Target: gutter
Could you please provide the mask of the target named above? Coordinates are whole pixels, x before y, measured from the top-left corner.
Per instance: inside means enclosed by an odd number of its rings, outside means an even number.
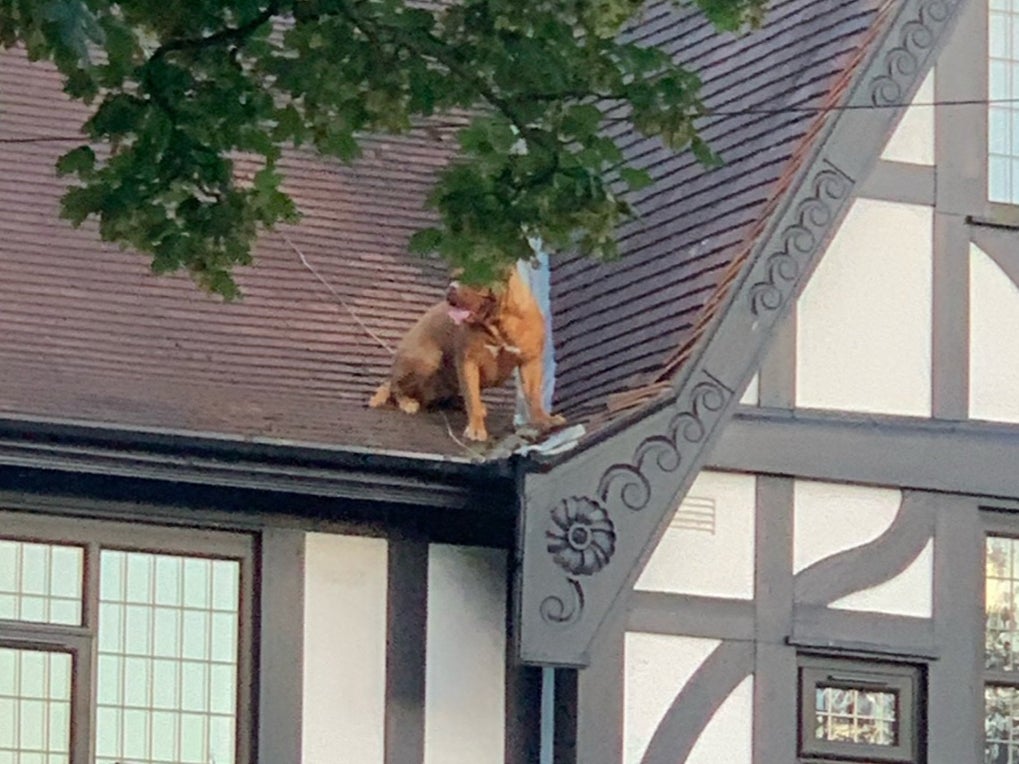
[[[426,454],[408,455],[378,451],[345,449],[310,443],[230,438],[183,432],[124,429],[72,423],[22,419],[0,418],[0,467],[147,480],[221,488],[249,489],[320,497],[457,509],[477,508],[478,495],[490,495],[500,485],[512,486],[512,467],[506,462],[479,463]]]

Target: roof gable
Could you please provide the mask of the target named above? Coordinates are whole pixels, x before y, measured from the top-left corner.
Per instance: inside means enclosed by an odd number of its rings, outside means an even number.
[[[690,344],[665,393],[642,409],[651,413],[614,422],[610,434],[567,458],[536,465],[525,475],[521,540],[523,563],[518,580],[519,653],[523,661],[583,666],[588,645],[621,593],[631,588],[705,457],[706,452],[753,373],[774,326],[802,288],[847,209],[858,180],[875,163],[894,122],[926,75],[963,1],[906,0],[871,32],[871,41],[832,92],[832,102],[849,107],[821,114],[792,158],[779,187],[788,191],[769,200],[768,213],[757,225],[759,235],[748,237],[744,253],[732,260],[710,316],[700,324],[701,339]],[[575,565],[558,550],[565,544],[573,548],[600,543],[597,567]]]

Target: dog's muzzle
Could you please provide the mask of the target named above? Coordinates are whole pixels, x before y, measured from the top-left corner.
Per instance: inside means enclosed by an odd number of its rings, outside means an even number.
[[[446,290],[446,301],[450,304],[456,306],[458,293],[460,288],[460,283],[454,280],[449,283]]]

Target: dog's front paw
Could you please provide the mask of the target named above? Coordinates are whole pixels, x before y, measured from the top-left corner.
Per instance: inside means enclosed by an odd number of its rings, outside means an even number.
[[[550,430],[565,425],[567,420],[564,416],[557,414],[546,414],[535,419],[532,423],[534,426],[543,431]]]
[[[486,441],[488,438],[488,434],[483,422],[478,423],[468,423],[468,424],[464,431],[464,438],[470,441]]]

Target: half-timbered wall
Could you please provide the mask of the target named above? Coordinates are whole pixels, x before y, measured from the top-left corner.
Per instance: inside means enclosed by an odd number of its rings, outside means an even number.
[[[1009,702],[1011,677],[985,661],[984,586],[987,535],[1019,536],[1019,347],[1019,209],[988,199],[988,10],[1005,15],[1010,3],[977,0],[968,4],[954,36],[904,114],[789,317],[781,324],[733,419],[646,567],[618,621],[622,638],[602,638],[588,675],[580,678],[578,761],[621,761],[643,764],[721,761],[743,764],[813,761],[798,730],[812,734],[815,717],[803,711],[802,677],[809,661],[915,673],[920,690],[909,709],[920,729],[901,760],[941,764],[1009,761],[1011,726],[994,715]],[[614,733],[583,731],[614,711],[623,720]],[[594,698],[614,674],[623,691]],[[825,753],[825,761],[852,760]]]
[[[714,525],[675,522],[647,567],[631,602],[622,660],[624,676],[622,750],[624,762],[665,762],[680,751],[684,762],[751,762],[777,760],[753,756],[755,738],[764,751],[789,746],[796,724],[793,686],[798,643],[810,651],[833,646],[878,651],[895,649],[867,635],[884,633],[895,642],[931,646],[936,499],[889,488],[711,472],[700,475],[676,515],[680,518],[713,506]],[[710,592],[691,582],[682,567],[665,568],[675,548],[691,549],[690,563],[739,580],[742,568],[752,571],[748,591],[738,587]],[[709,548],[731,547],[727,556],[705,554]],[[742,527],[750,525],[750,544],[741,543]],[[788,689],[784,697],[773,698],[776,682]],[[757,672],[763,673],[766,684],[755,690]]]
[[[306,764],[333,764],[339,750],[352,761],[383,764],[404,760],[397,751],[426,763],[447,764],[503,761],[506,744],[506,553],[500,550],[417,542],[420,554],[416,557],[400,547],[407,542],[327,533],[308,533],[303,540],[303,685],[301,729],[301,760]],[[420,597],[408,596],[408,591],[420,592]]]

